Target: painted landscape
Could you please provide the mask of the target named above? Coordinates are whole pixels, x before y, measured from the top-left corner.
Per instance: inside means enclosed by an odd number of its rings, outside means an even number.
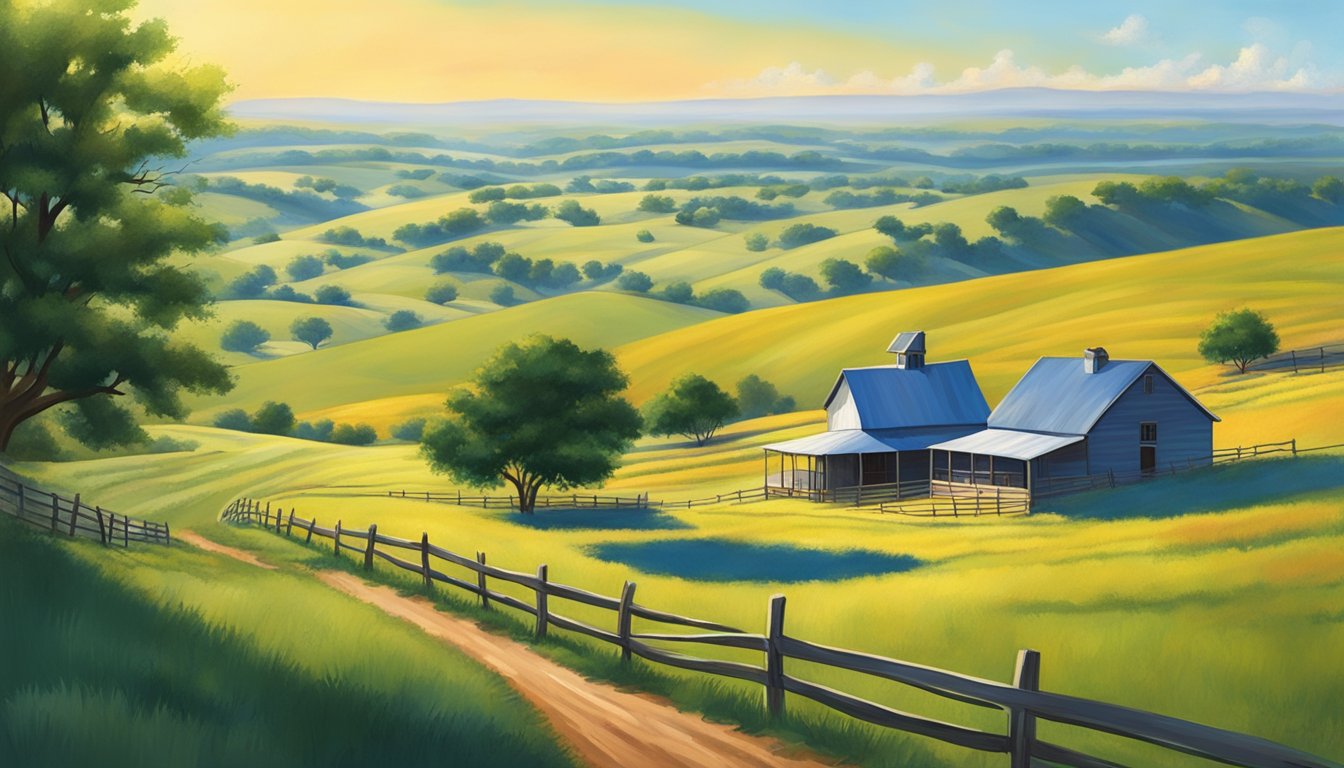
[[[283,766],[436,764],[519,766],[1339,766],[1344,756],[1344,60],[1328,35],[1344,18],[1330,3],[1078,9],[860,3],[823,10],[805,3],[612,2],[487,4],[404,0],[337,13],[311,3],[0,0],[0,536],[0,766]]]

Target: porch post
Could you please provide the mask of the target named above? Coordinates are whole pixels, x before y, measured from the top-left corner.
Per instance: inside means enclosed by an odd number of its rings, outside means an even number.
[[[767,499],[769,498],[768,469],[768,461],[769,449],[765,449],[763,456],[763,490]]]

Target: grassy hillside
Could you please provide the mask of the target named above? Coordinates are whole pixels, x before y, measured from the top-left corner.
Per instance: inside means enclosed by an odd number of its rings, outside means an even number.
[[[149,546],[114,554],[90,542],[57,542],[0,517],[0,605],[7,622],[5,652],[0,658],[0,762],[9,765],[207,766],[212,765],[324,766],[416,761],[428,750],[452,754],[472,764],[565,766],[573,763],[554,743],[542,719],[498,678],[465,657],[369,607],[349,601],[298,572],[270,572],[178,545],[171,549]]]
[[[634,340],[712,319],[719,313],[645,298],[605,293],[583,293],[523,305],[506,312],[497,312],[281,359],[237,367],[237,388],[226,398],[197,402],[197,418],[204,418],[221,409],[240,406],[250,409],[264,400],[283,400],[300,412],[397,395],[431,393],[438,396],[469,374],[500,346],[536,332],[570,338],[582,345],[612,348]]]

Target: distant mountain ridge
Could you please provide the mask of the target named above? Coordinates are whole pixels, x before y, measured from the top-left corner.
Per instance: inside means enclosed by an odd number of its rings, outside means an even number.
[[[230,113],[237,118],[358,123],[425,124],[479,124],[512,123],[583,124],[603,122],[646,124],[684,124],[711,121],[749,123],[787,121],[809,123],[858,123],[896,119],[928,121],[960,117],[1028,117],[1070,119],[1214,119],[1222,121],[1313,122],[1344,126],[1344,93],[1082,91],[1024,88],[960,94],[894,95],[840,95],[618,103],[509,99],[417,104],[321,98],[248,99],[231,104]]]

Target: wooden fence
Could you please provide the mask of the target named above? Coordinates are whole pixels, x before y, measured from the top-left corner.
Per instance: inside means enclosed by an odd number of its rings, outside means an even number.
[[[55,534],[95,538],[105,545],[129,547],[132,542],[146,542],[166,545],[170,543],[169,524],[136,519],[82,503],[79,493],[69,500],[53,493],[33,488],[5,474],[0,474],[0,510],[22,521]]]
[[[432,545],[426,532],[416,541],[380,534],[376,524],[362,530],[345,529],[339,519],[329,528],[252,500],[240,498],[220,515],[223,521],[259,524],[289,538],[300,534],[310,544],[315,536],[331,540],[334,556],[349,551],[362,559],[364,569],[372,571],[376,557],[421,577],[428,590],[442,583],[477,596],[485,608],[498,604],[533,616],[535,636],[544,638],[552,628],[575,632],[616,646],[625,662],[635,655],[655,663],[761,684],[768,712],[776,717],[783,713],[787,694],[798,695],[860,720],[945,741],[970,749],[1010,755],[1010,768],[1030,768],[1033,758],[1078,768],[1117,768],[1117,764],[1037,738],[1036,721],[1046,720],[1126,737],[1172,750],[1248,768],[1344,768],[1336,763],[1263,739],[1134,709],[1039,690],[1040,654],[1031,650],[1019,651],[1013,682],[1003,683],[873,655],[821,645],[785,634],[785,596],[770,598],[765,633],[752,633],[714,622],[677,615],[635,603],[636,583],[626,580],[618,598],[551,581],[545,563],[535,573],[510,570],[487,564],[483,551],[472,557]],[[1006,715],[1003,731],[983,731],[911,714],[809,681],[787,672],[791,659],[869,675],[971,705],[1003,711]],[[763,654],[760,665],[694,656],[658,648],[652,643],[671,643],[749,650]],[[613,614],[605,628],[571,618],[553,610],[551,598],[597,607]],[[696,632],[634,632],[634,619],[700,631]],[[491,589],[490,579],[518,585],[534,593],[530,601]],[[462,568],[471,574],[464,579],[443,572],[445,564]]]
[[[931,493],[928,497],[898,501],[881,502],[877,507],[879,512],[919,517],[964,517],[1025,515],[1031,513],[1031,496],[1025,489],[1006,486],[987,486],[939,481],[928,482]]]
[[[705,498],[673,501],[665,500],[650,500],[647,493],[629,497],[599,495],[587,493],[579,493],[538,496],[536,500],[536,508],[562,508],[569,509],[592,508],[633,509],[689,509],[694,507],[728,502],[739,503],[766,499],[765,490],[760,488],[738,490]],[[487,509],[517,509],[519,505],[517,495],[492,496],[463,494],[460,490],[448,492],[389,490],[384,493],[389,498],[403,498]]]
[[[1248,364],[1247,371],[1291,371],[1295,373],[1324,372],[1344,365],[1344,344],[1334,344],[1310,348],[1291,350],[1274,354]]]

